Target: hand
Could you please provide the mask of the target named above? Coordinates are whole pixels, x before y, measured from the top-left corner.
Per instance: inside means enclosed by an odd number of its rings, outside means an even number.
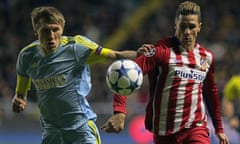
[[[13,98],[12,100],[12,104],[13,112],[19,113],[20,112],[24,110],[27,104],[23,97],[16,94]]]
[[[139,56],[144,53],[147,52],[149,52],[153,47],[154,49],[154,45],[150,44],[143,44],[139,49],[138,47],[137,54]]]
[[[219,144],[230,144],[230,143],[227,136],[223,133],[220,133],[216,134],[219,140]]]
[[[117,113],[113,115],[108,119],[108,121],[100,128],[104,131],[110,133],[118,133],[124,129],[124,127],[125,119],[126,115],[122,113]]]

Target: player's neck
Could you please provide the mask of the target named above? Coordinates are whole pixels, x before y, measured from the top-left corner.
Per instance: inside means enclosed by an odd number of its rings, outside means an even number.
[[[56,52],[57,50],[57,48],[53,50],[49,50],[45,48],[43,48],[40,44],[40,49],[43,55],[46,56],[50,55]]]
[[[182,44],[181,48],[182,47],[187,51],[191,51],[195,48],[195,44],[194,43],[189,45],[185,45],[183,46]]]

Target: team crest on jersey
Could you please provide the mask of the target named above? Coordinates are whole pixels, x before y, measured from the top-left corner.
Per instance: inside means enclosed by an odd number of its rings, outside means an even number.
[[[147,57],[150,57],[154,55],[155,55],[156,51],[156,50],[157,49],[153,48],[151,49],[147,52],[146,52],[143,54]]]
[[[206,71],[208,66],[207,59],[205,57],[201,57],[200,60],[200,70],[202,71]]]

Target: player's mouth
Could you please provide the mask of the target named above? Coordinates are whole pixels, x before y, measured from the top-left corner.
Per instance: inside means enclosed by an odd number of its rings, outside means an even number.
[[[48,42],[47,44],[50,49],[52,49],[56,48],[56,44],[53,42]]]
[[[189,37],[184,37],[184,43],[191,43],[192,41],[193,40]]]

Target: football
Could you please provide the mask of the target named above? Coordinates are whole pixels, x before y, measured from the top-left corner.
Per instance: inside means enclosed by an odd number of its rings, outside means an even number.
[[[113,93],[120,95],[130,95],[136,91],[142,86],[143,82],[143,74],[141,69],[134,61],[127,59],[121,59],[115,61],[108,67],[106,77],[106,81],[108,86]]]

